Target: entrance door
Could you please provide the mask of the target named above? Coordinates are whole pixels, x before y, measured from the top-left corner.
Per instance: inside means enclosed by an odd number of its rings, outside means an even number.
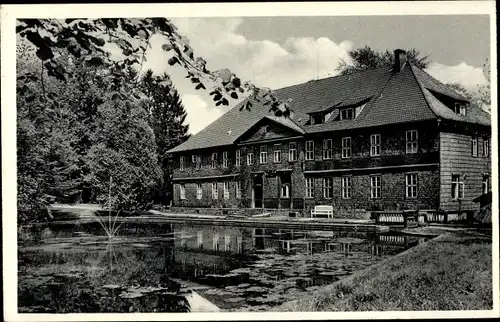
[[[252,203],[254,208],[262,208],[263,204],[263,181],[262,176],[256,176],[253,178],[252,193],[252,199],[253,197]]]

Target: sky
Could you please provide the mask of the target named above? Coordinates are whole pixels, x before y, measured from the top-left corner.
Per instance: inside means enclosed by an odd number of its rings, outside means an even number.
[[[469,90],[486,83],[482,68],[490,52],[489,17],[485,15],[456,15],[436,16],[344,16],[322,17],[235,17],[213,18],[171,18],[178,28],[178,32],[188,38],[196,56],[202,56],[207,62],[207,68],[213,70],[228,68],[243,80],[249,80],[256,85],[269,87],[274,89],[315,79],[337,75],[336,68],[341,59],[348,60],[348,51],[367,45],[378,51],[415,48],[424,56],[428,55],[431,62],[426,71],[443,83],[459,83]],[[170,54],[162,51],[161,46],[164,42],[158,35],[151,40],[152,47],[141,70],[151,69],[158,74],[165,72],[171,75],[174,84],[179,92],[188,115],[186,121],[190,126],[190,133],[195,134],[238,103],[233,101],[229,107],[216,107],[207,91],[196,91],[181,67],[169,66],[167,61]]]

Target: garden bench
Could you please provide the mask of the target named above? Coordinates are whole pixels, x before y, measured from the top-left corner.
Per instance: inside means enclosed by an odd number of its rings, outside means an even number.
[[[328,218],[333,218],[333,206],[327,205],[316,205],[312,211],[311,209],[311,217],[324,216],[325,216]]]

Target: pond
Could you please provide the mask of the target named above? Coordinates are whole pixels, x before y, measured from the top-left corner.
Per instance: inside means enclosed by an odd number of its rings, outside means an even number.
[[[18,313],[161,312],[214,311],[267,311],[270,307],[298,298],[322,286],[336,281],[429,239],[394,232],[382,234],[353,232],[307,231],[182,224],[125,224],[120,227],[119,236],[109,240],[97,223],[91,224],[49,226],[34,232],[35,240],[18,244]]]

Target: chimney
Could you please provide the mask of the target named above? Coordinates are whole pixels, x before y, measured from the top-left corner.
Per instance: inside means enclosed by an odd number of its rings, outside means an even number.
[[[402,68],[403,68],[407,60],[407,58],[406,51],[405,51],[401,49],[397,49],[395,50],[394,51],[394,62],[393,71],[396,73],[400,72]]]

